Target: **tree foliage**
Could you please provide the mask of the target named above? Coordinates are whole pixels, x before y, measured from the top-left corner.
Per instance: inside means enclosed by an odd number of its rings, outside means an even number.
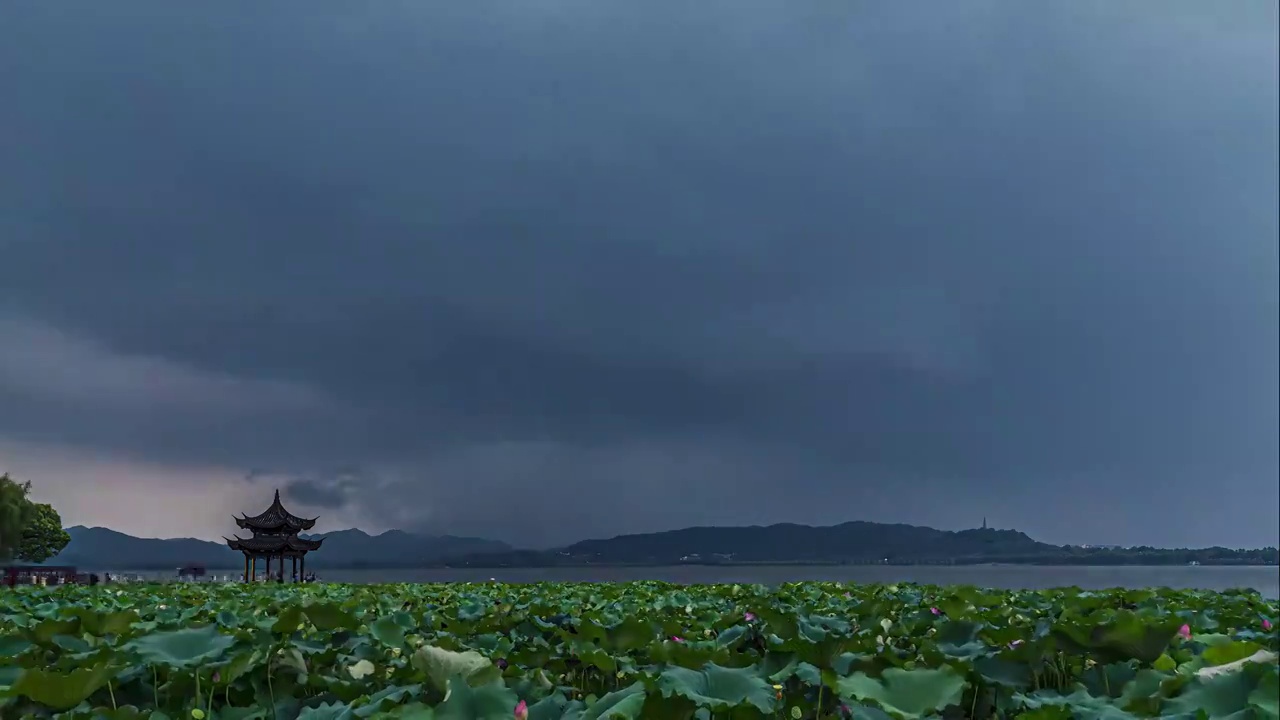
[[[41,563],[58,554],[70,542],[70,536],[62,526],[61,517],[51,505],[42,503],[32,503],[32,511],[24,529],[19,547],[16,554],[17,559],[32,563]]]
[[[30,483],[18,483],[6,474],[0,476],[0,562],[11,560],[16,554],[21,544],[23,534],[32,512],[32,505],[27,498],[30,488]]]
[[[31,487],[30,482],[20,483],[5,474],[0,476],[0,562],[6,562],[16,559],[26,562],[40,563],[59,553],[70,542],[70,537],[62,527],[60,515],[48,504],[34,503],[28,498]]]

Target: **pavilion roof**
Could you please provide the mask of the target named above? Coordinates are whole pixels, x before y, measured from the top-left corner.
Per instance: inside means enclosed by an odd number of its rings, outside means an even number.
[[[234,518],[240,528],[255,531],[274,531],[287,530],[295,533],[299,531],[313,528],[318,518],[302,518],[292,514],[281,503],[278,488],[275,492],[272,504],[263,512],[252,517],[244,516]]]
[[[313,540],[301,538],[294,535],[276,535],[272,536],[257,536],[250,538],[224,538],[230,548],[237,551],[255,553],[275,553],[288,551],[302,553],[318,550],[323,542],[323,538]]]

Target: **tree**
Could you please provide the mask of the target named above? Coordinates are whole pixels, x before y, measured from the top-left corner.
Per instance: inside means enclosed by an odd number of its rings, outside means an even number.
[[[30,483],[19,483],[11,479],[6,473],[0,476],[0,562],[7,562],[15,556],[22,543],[23,534],[33,512],[33,506],[27,498],[30,488]]]
[[[4,473],[0,478],[0,563],[16,559],[26,562],[40,563],[58,554],[70,542],[70,537],[62,527],[60,515],[48,504],[30,502],[29,497],[31,483],[19,483]]]
[[[56,555],[64,549],[70,540],[69,534],[63,529],[60,515],[49,504],[39,503],[31,503],[32,511],[24,529],[16,555],[17,559],[32,563],[41,563]]]

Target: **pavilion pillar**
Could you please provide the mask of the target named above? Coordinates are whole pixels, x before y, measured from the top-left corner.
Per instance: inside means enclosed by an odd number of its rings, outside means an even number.
[[[252,517],[238,515],[234,518],[238,528],[252,532],[252,538],[224,538],[229,548],[243,552],[246,560],[245,576],[248,582],[258,582],[260,577],[267,581],[285,582],[286,566],[291,566],[293,578],[305,578],[305,554],[307,550],[319,549],[322,540],[299,537],[299,531],[313,529],[317,518],[302,518],[294,515],[283,507],[278,489],[269,508],[264,512]],[[265,561],[265,572],[261,577],[258,573],[258,560]],[[278,564],[271,561],[278,558]]]
[[[250,562],[248,553],[244,553],[244,565],[243,582],[248,583],[249,579]]]

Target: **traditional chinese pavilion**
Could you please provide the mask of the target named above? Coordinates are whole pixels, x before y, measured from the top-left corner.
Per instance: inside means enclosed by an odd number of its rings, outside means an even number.
[[[276,490],[272,504],[262,513],[252,517],[243,516],[234,518],[239,528],[249,530],[252,534],[251,538],[224,539],[231,549],[242,552],[245,558],[244,581],[257,577],[257,561],[264,558],[266,577],[283,580],[285,560],[291,558],[293,566],[292,576],[302,578],[305,574],[305,557],[307,552],[318,550],[324,539],[310,540],[299,537],[298,533],[312,528],[318,518],[306,519],[293,515],[281,503],[279,491]],[[279,559],[278,574],[272,575],[272,559]]]

